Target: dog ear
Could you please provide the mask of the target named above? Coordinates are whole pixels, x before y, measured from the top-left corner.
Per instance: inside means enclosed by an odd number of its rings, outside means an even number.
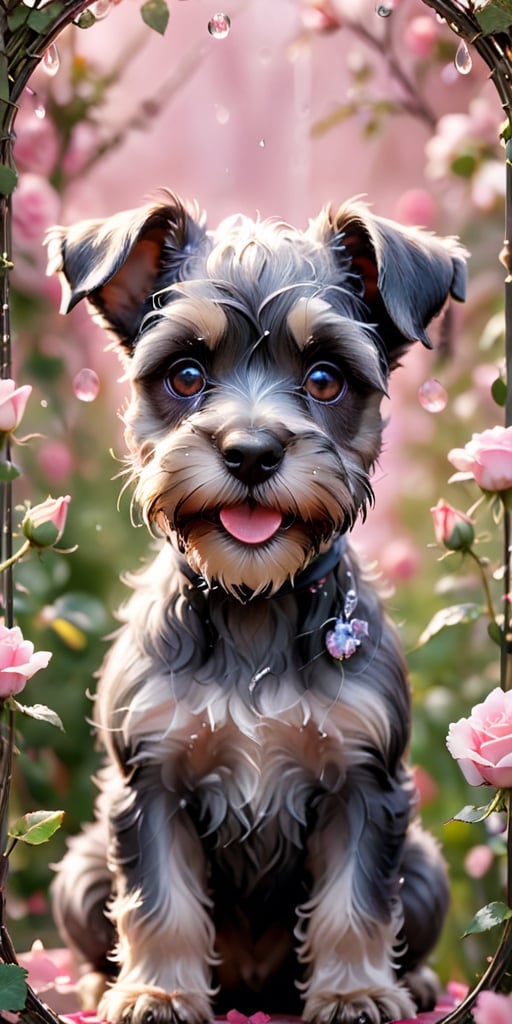
[[[131,352],[142,318],[151,306],[151,296],[179,279],[181,266],[197,249],[205,235],[204,216],[194,207],[187,207],[171,193],[165,193],[166,202],[151,204],[104,219],[83,221],[69,228],[56,226],[47,234],[48,274],[59,273],[63,289],[61,312],[68,313],[82,299],[87,298],[99,315],[100,321],[114,332],[122,346]]]
[[[392,221],[373,215],[363,203],[348,202],[336,211],[328,208],[312,226],[323,233],[323,241],[332,245],[343,266],[358,277],[362,284],[361,297],[368,308],[371,321],[376,324],[386,347],[389,367],[393,368],[409,345],[417,339],[431,349],[426,327],[443,307],[450,296],[464,302],[466,291],[466,251],[452,238],[441,238],[420,229],[406,228]]]

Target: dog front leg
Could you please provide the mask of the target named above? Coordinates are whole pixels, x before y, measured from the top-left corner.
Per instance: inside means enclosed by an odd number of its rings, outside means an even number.
[[[177,1020],[193,1024],[210,1019],[210,966],[213,962],[214,928],[209,912],[210,902],[207,894],[205,860],[198,835],[179,798],[163,788],[158,765],[138,771],[134,779],[114,800],[110,812],[111,842],[110,859],[114,877],[114,896],[110,912],[118,937],[117,958],[121,967],[116,983],[105,992],[98,1009],[98,1016],[115,1024],[123,1019],[135,1024],[174,1024]]]
[[[372,1024],[415,1016],[415,1006],[407,990],[397,982],[394,966],[402,920],[399,892],[399,864],[409,813],[409,799],[406,792],[378,766],[363,765],[350,769],[341,794],[327,795],[320,806],[317,825],[309,843],[309,865],[313,881],[312,898],[299,909],[299,937],[304,940],[299,952],[300,960],[308,964],[307,979],[303,987],[305,996],[304,1019],[315,1024]]]

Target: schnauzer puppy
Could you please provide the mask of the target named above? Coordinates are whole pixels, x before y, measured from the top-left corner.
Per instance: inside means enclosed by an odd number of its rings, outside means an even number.
[[[359,201],[323,210],[303,233],[281,222],[232,217],[210,233],[199,209],[166,192],[139,210],[50,232],[50,267],[64,278],[66,311],[85,297],[116,340],[132,385],[124,417],[136,500],[146,523],[163,539],[155,561],[132,581],[133,593],[121,614],[122,625],[103,667],[95,703],[96,731],[105,755],[94,822],[72,841],[54,882],[56,920],[82,966],[89,1007],[101,995],[98,1014],[110,1022],[199,1024],[234,1006],[245,1012],[298,1013],[311,1024],[370,1024],[412,1015],[435,1001],[435,983],[424,962],[439,935],[447,902],[446,872],[436,845],[415,819],[416,791],[405,761],[411,721],[407,676],[397,637],[347,544],[347,533],[372,500],[370,475],[380,449],[382,423],[379,408],[390,371],[414,339],[429,344],[425,328],[449,298],[464,299],[465,257],[456,243],[373,216]]]

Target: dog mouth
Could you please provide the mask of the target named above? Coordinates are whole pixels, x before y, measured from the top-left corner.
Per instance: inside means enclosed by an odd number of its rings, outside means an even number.
[[[223,508],[219,511],[219,519],[222,526],[227,533],[236,540],[246,545],[258,545],[267,542],[276,534],[283,524],[283,515],[277,510],[261,505],[245,502],[240,504]]]

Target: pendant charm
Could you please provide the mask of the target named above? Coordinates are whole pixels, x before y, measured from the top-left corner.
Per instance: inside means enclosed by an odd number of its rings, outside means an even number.
[[[327,650],[330,655],[337,660],[342,661],[352,656],[360,646],[362,642],[368,635],[368,623],[365,619],[351,618],[352,613],[355,609],[358,601],[357,593],[353,586],[351,573],[348,573],[349,585],[345,595],[343,611],[334,621],[334,628],[327,632],[325,640]]]
[[[340,615],[335,622],[334,629],[329,631],[326,635],[326,646],[329,653],[334,659],[342,661],[352,656],[360,646],[362,642],[368,635],[368,624],[366,620],[359,619],[355,618],[349,621],[347,621]]]

